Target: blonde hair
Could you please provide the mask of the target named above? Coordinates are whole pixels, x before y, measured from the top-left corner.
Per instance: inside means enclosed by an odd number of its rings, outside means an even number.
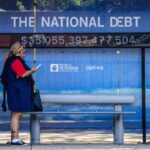
[[[21,46],[20,42],[16,41],[18,42],[16,42],[11,46],[10,51],[14,51],[14,52],[18,50],[22,45]]]
[[[18,41],[13,44],[12,45],[9,52],[7,54],[5,58],[5,60],[13,55],[17,55],[19,53],[19,49],[22,47],[23,47],[19,41]]]

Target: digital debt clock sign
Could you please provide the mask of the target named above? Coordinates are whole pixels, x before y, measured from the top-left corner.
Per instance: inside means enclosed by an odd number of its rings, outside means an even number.
[[[34,26],[36,26],[36,32],[39,33],[96,33],[117,32],[148,32],[149,30],[150,22],[147,20],[150,20],[149,14],[144,12],[137,12],[122,13],[121,11],[117,13],[100,12],[92,11],[70,11],[66,12],[37,12],[36,17],[35,19],[33,13],[34,12],[1,12],[0,15],[0,33],[33,33],[34,29]]]
[[[24,45],[27,47],[117,47],[139,47],[143,46],[146,47],[150,47],[150,27],[150,15],[149,11],[131,12],[119,12],[115,13],[87,11],[81,11],[83,12],[75,11],[68,12],[37,12],[35,20],[32,12],[0,12],[0,47],[10,47],[11,44],[16,41],[20,41]],[[33,31],[36,27],[36,33]]]
[[[38,48],[61,47],[113,47],[150,47],[150,34],[136,33],[115,33],[111,34],[107,33],[94,33],[96,34],[85,33],[79,34],[75,33],[71,33],[65,34],[60,33],[58,34],[0,34],[0,47],[3,48],[9,48],[13,42],[17,41],[21,41],[19,42],[26,47],[31,48],[33,47]]]

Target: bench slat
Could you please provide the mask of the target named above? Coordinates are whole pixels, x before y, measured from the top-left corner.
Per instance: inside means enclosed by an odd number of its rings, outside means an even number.
[[[107,111],[97,112],[63,112],[59,111],[57,112],[26,112],[24,113],[33,114],[136,114],[136,112],[130,112],[116,111],[112,111],[108,112],[110,111],[105,112]]]
[[[111,94],[107,95],[97,95],[99,94],[92,95],[88,94],[90,95],[71,95],[73,94],[67,95],[62,94],[58,95],[53,95],[47,94],[49,95],[43,94],[42,93],[41,97],[43,104],[44,102],[47,103],[64,104],[75,104],[82,103],[87,104],[85,103],[90,104],[130,104],[134,103],[136,99],[134,95],[115,95]]]

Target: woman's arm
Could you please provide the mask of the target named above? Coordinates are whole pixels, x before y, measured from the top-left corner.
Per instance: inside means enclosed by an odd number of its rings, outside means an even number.
[[[23,65],[21,61],[18,59],[16,59],[12,64],[11,66],[13,71],[14,71],[17,77],[22,77],[23,78],[28,76],[35,72],[36,72],[37,68],[36,70],[36,67],[34,67],[30,70],[26,70]]]
[[[27,70],[22,76],[23,78],[28,76],[35,72],[36,72],[37,68],[36,70],[36,67],[34,67],[30,70]]]

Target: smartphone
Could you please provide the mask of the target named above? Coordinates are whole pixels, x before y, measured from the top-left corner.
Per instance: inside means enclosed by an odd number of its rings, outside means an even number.
[[[42,65],[40,64],[36,67],[36,69],[40,69],[38,68]]]

